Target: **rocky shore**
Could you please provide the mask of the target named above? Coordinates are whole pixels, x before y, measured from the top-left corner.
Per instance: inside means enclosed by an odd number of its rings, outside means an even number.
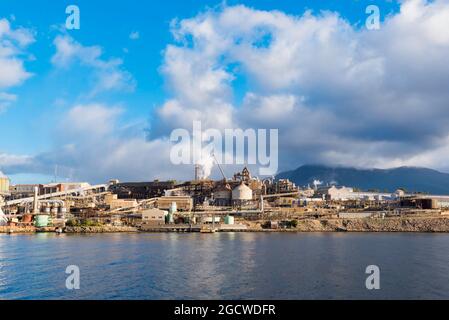
[[[138,232],[138,229],[134,227],[124,226],[77,226],[75,227],[66,227],[64,230],[65,233],[119,233]]]
[[[36,228],[32,226],[24,227],[14,227],[4,226],[0,226],[0,234],[3,233],[34,233],[36,232]]]
[[[399,218],[377,219],[340,219],[318,220],[302,220],[298,222],[298,225],[295,231],[304,232],[449,232],[449,218],[434,217],[436,218]]]
[[[374,219],[373,218],[361,219],[311,219],[299,220],[296,228],[288,229],[262,229],[259,224],[253,224],[246,229],[239,232],[434,232],[449,233],[449,218],[445,217],[404,217],[402,218]],[[128,226],[67,226],[64,230],[65,233],[74,234],[115,233],[126,233],[143,232],[137,228]],[[55,232],[55,228],[37,229],[31,226],[25,227],[8,227],[4,226],[0,228],[0,233],[24,233],[47,232]]]

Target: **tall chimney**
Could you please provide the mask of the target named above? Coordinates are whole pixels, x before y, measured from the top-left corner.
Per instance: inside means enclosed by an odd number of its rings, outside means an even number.
[[[196,164],[195,167],[195,178],[194,176],[195,181],[199,181],[200,179],[200,165]]]

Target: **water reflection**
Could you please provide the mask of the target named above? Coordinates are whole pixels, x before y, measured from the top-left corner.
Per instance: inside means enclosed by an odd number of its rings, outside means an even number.
[[[353,298],[361,299],[394,298],[449,298],[449,234],[342,234],[245,233],[179,234],[156,234],[55,235],[51,234],[21,235],[0,235],[0,298],[9,299],[58,299],[258,299],[320,299]],[[370,263],[381,267],[381,291],[369,291],[364,287],[366,276],[365,269]],[[69,291],[65,289],[65,268],[71,264],[79,265],[81,272],[81,290]]]

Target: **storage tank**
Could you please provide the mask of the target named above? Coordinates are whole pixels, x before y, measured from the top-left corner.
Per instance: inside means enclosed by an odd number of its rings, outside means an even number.
[[[234,189],[232,192],[232,200],[242,201],[246,201],[254,199],[253,198],[252,190],[242,182],[240,185],[235,188]]]
[[[165,217],[165,220],[166,224],[173,224],[174,222],[174,218],[173,214],[169,212]]]
[[[22,222],[25,223],[30,223],[32,222],[32,218],[33,218],[31,214],[24,214],[22,217]]]
[[[10,182],[8,177],[5,175],[0,171],[0,193],[9,193]]]
[[[36,215],[34,219],[35,221],[35,226],[38,227],[47,227],[49,223],[49,215]]]
[[[225,224],[228,225],[234,225],[235,221],[234,216],[227,215],[224,220]]]
[[[173,215],[173,214],[177,212],[177,204],[176,202],[172,202],[169,209],[169,213]]]

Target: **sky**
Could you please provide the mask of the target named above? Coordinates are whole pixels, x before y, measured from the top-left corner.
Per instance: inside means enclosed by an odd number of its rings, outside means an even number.
[[[105,1],[1,0],[0,8],[0,170],[10,177],[13,183],[45,183],[55,179],[102,182],[112,179],[143,181],[154,179],[190,179],[194,170],[188,165],[176,166],[170,162],[170,134],[176,128],[191,128],[194,120],[200,121],[205,128],[279,129],[279,171],[292,169],[304,164],[317,164],[386,168],[402,166],[424,166],[448,172],[449,138],[449,6],[448,0],[361,1],[322,0],[192,1],[179,0],[151,1],[130,0]],[[77,5],[80,10],[80,30],[68,30],[65,26],[67,5]],[[380,12],[380,28],[372,31],[365,26],[367,5],[378,5]],[[235,168],[231,166],[224,169],[230,174]]]

